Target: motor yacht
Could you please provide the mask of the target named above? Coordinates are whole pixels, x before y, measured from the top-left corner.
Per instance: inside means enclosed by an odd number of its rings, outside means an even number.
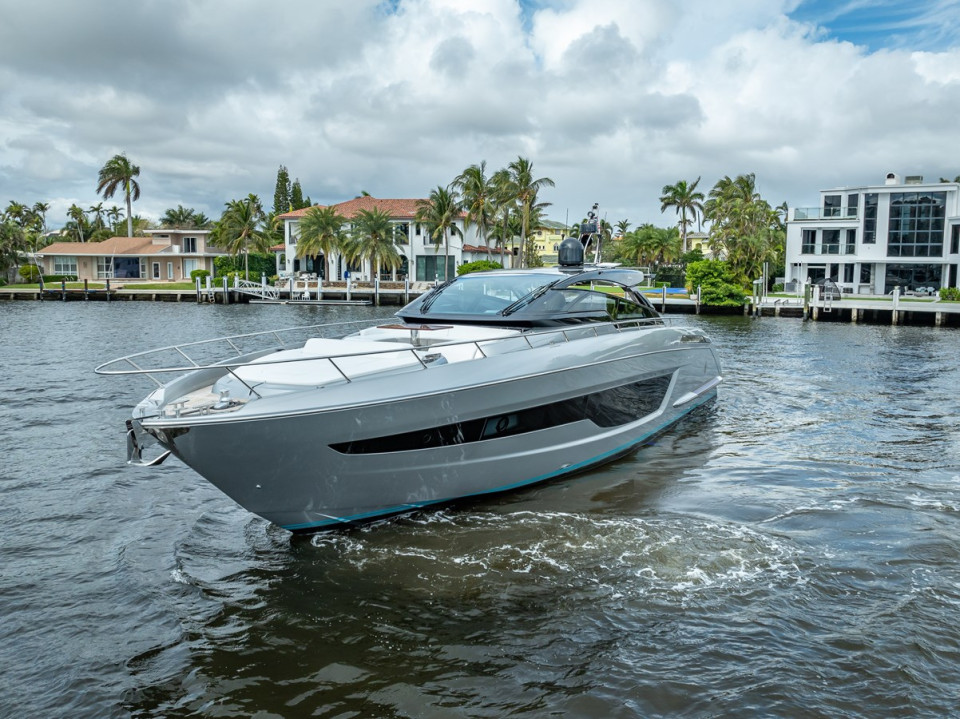
[[[701,330],[668,324],[637,289],[644,278],[638,270],[582,264],[583,244],[572,237],[561,245],[561,267],[469,273],[441,285],[401,309],[393,318],[360,326],[350,323],[257,333],[169,347],[119,358],[96,368],[99,374],[145,374],[158,387],[137,405],[127,423],[128,462],[151,467],[174,455],[249,511],[291,532],[308,532],[354,524],[469,497],[506,491],[577,473],[633,452],[692,410],[715,397],[722,373],[712,344]]]

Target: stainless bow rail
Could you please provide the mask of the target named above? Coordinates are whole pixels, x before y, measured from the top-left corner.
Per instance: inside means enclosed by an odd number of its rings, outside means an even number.
[[[262,367],[277,364],[326,361],[348,382],[354,381],[342,361],[360,357],[411,354],[424,370],[430,366],[434,351],[472,345],[481,357],[487,357],[490,344],[518,343],[517,347],[506,352],[542,347],[557,343],[656,326],[665,326],[661,318],[634,319],[616,322],[590,323],[560,328],[520,330],[514,335],[424,344],[393,348],[386,341],[384,350],[375,352],[365,351],[330,356],[318,355],[271,360],[263,358],[272,352],[302,347],[307,339],[319,338],[336,339],[357,328],[381,325],[390,319],[376,319],[324,324],[262,331],[168,346],[128,355],[108,361],[96,367],[94,371],[100,375],[145,375],[162,388],[164,384],[155,375],[217,369],[231,374],[255,395],[260,396],[249,384],[236,374],[237,369],[248,366]],[[178,362],[171,364],[162,360],[172,356]],[[284,337],[297,337],[295,345],[290,339]],[[215,353],[216,359],[206,359]],[[224,354],[233,355],[224,360]],[[418,329],[411,326],[412,334]]]

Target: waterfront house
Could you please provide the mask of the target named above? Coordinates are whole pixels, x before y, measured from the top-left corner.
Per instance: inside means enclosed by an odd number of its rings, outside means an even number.
[[[787,224],[786,249],[786,282],[833,280],[846,293],[881,295],[891,293],[898,285],[904,292],[957,286],[960,261],[960,182],[925,182],[922,176],[900,176],[890,172],[883,184],[836,188],[821,191],[819,207],[812,208],[791,208]]]
[[[185,229],[146,230],[144,237],[113,237],[101,242],[57,242],[39,251],[36,256],[45,274],[73,276],[80,280],[131,279],[170,282],[189,281],[191,270],[202,269],[214,274],[214,259],[227,253],[208,245],[209,230]]]
[[[545,265],[553,265],[557,263],[559,245],[570,234],[570,228],[565,224],[550,220],[541,220],[531,232],[528,241],[534,243],[537,253]]]
[[[414,220],[419,199],[385,199],[363,196],[332,206],[348,221],[345,229],[350,230],[350,221],[362,210],[380,209],[389,215],[394,229],[395,242],[402,257],[402,263],[396,270],[381,267],[381,280],[406,280],[431,282],[444,277],[444,249],[442,241],[438,244],[429,238],[427,228]],[[348,271],[355,280],[372,281],[373,268],[368,260],[349,264],[342,255],[336,252],[329,263],[323,255],[298,257],[299,222],[311,207],[285,213],[278,217],[284,222],[284,244],[282,252],[278,254],[278,274],[285,275],[305,273],[316,275],[327,280],[341,281]],[[457,265],[479,259],[487,259],[487,248],[480,243],[476,226],[465,227],[466,216],[462,214],[456,222],[456,231],[450,231],[448,238],[448,277],[455,277]],[[502,254],[493,249],[494,256]],[[326,276],[332,270],[333,277]]]

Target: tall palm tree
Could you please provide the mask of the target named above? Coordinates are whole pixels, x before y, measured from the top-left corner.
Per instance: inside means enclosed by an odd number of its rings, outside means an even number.
[[[554,181],[548,177],[534,179],[533,164],[527,159],[519,155],[516,161],[509,163],[508,168],[516,200],[520,208],[522,220],[522,230],[520,240],[520,247],[521,267],[524,254],[524,244],[530,228],[530,209],[536,201],[536,197],[540,189],[544,187],[555,187]]]
[[[232,200],[224,204],[226,208],[211,234],[211,239],[214,244],[225,249],[235,257],[242,253],[244,258],[245,279],[249,280],[249,253],[251,249],[255,251],[266,251],[269,247],[269,236],[263,227],[264,213],[259,197],[252,193],[242,200]]]
[[[430,191],[429,200],[418,200],[415,216],[415,221],[427,226],[428,235],[434,243],[437,250],[442,239],[444,250],[444,282],[449,281],[449,235],[451,231],[456,232],[456,221],[460,216],[462,211],[459,196],[455,189],[440,186]]]
[[[389,213],[377,207],[369,210],[363,209],[359,210],[353,219],[352,241],[350,251],[353,259],[370,261],[374,277],[379,277],[381,265],[393,269],[401,266],[403,259],[394,241],[394,227]]]
[[[326,278],[333,278],[332,267],[332,261],[334,253],[344,253],[346,237],[344,226],[348,220],[337,211],[335,206],[327,207],[312,207],[304,215],[298,224],[299,234],[297,242],[296,257],[302,257],[323,255],[329,269]]]
[[[486,161],[470,166],[454,179],[453,185],[462,197],[462,203],[466,213],[465,227],[475,224],[479,230],[482,243],[487,248],[488,260],[492,257],[491,250],[487,242],[487,235],[494,220],[495,200],[496,189],[491,178],[486,175]]]
[[[624,219],[617,222],[615,226],[616,228],[616,237],[621,238],[626,234],[631,224],[628,220]]]
[[[45,216],[49,209],[49,203],[37,202],[33,204],[32,210],[40,219],[40,224],[43,232],[46,233],[46,227]]]
[[[680,217],[679,224],[681,229],[682,245],[682,253],[687,253],[687,228],[692,220],[688,218],[688,212],[695,220],[704,209],[703,205],[704,195],[696,189],[701,179],[699,176],[691,185],[684,180],[679,180],[675,185],[665,185],[661,191],[661,213],[673,206]]]
[[[511,218],[517,206],[516,193],[508,168],[502,168],[494,173],[491,178],[491,182],[493,190],[493,210],[494,226],[493,231],[499,247],[503,249],[509,239],[511,246],[511,256],[512,252],[514,234],[511,230]]]
[[[118,189],[122,188],[126,204],[128,231],[128,236],[133,236],[132,206],[131,202],[140,199],[140,187],[135,178],[139,176],[140,168],[129,161],[124,154],[118,154],[112,158],[100,169],[98,178],[97,193],[102,195],[105,199],[112,197]]]

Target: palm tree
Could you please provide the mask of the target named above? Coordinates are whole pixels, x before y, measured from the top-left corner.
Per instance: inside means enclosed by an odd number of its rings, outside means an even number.
[[[633,265],[648,265],[647,247],[643,230],[648,225],[643,225],[636,230],[624,234],[619,247],[619,256]]]
[[[455,189],[439,186],[430,192],[429,199],[425,200],[418,200],[415,216],[415,221],[425,225],[429,236],[438,251],[441,238],[444,246],[444,270],[443,274],[445,282],[449,280],[449,251],[448,240],[450,231],[456,232],[456,221],[460,216],[462,211],[458,194]]]
[[[516,208],[516,194],[509,170],[504,168],[495,172],[491,178],[491,182],[493,190],[493,216],[495,220],[493,230],[494,236],[500,248],[504,248],[509,239],[512,252],[514,235],[511,231],[511,217]]]
[[[616,225],[616,237],[621,238],[626,234],[631,224],[628,220],[624,219],[617,222]]]
[[[78,235],[78,239],[82,244],[85,240],[84,235],[84,227],[87,221],[85,211],[74,203],[68,210],[68,217],[75,222]]]
[[[22,227],[24,226],[24,222],[29,208],[25,204],[14,201],[10,201],[5,211],[5,214],[8,219],[12,220]]]
[[[105,227],[104,218],[104,208],[102,202],[91,206],[87,212],[91,215],[93,228],[94,232]]]
[[[488,260],[493,256],[487,242],[487,235],[494,220],[495,200],[496,189],[491,178],[486,175],[486,160],[470,166],[454,179],[453,186],[461,195],[464,208],[466,212],[465,227],[475,224],[479,230],[482,243],[487,248]]]
[[[111,224],[111,231],[114,233],[118,233],[118,226],[120,221],[123,217],[123,210],[114,204],[106,211],[106,215]]]
[[[98,178],[97,193],[102,194],[105,199],[113,196],[118,189],[122,188],[126,204],[128,231],[128,236],[133,236],[132,206],[131,202],[140,199],[140,186],[134,178],[138,177],[140,173],[140,168],[129,161],[124,154],[118,154],[113,157],[100,169]]]
[[[5,273],[8,268],[19,263],[21,252],[27,249],[26,235],[22,226],[5,212],[0,219],[0,273]]]
[[[264,213],[260,199],[254,194],[249,194],[247,198],[240,200],[232,200],[224,204],[226,209],[212,231],[211,240],[215,245],[225,249],[235,257],[243,252],[244,258],[245,279],[249,280],[249,253],[251,248],[255,251],[266,251],[269,247],[269,237],[263,227]]]
[[[704,209],[702,202],[705,199],[703,193],[696,190],[702,177],[698,177],[692,184],[688,184],[684,179],[673,185],[666,185],[662,188],[660,200],[661,204],[661,213],[673,206],[680,217],[679,225],[681,229],[682,243],[682,252],[687,253],[687,227],[693,221],[688,218],[688,213],[692,213],[693,219],[697,219]]]
[[[717,182],[704,205],[704,216],[711,221],[710,247],[715,250],[721,249],[734,270],[747,282],[758,275],[764,261],[775,259],[782,251],[784,236],[777,210],[769,205],[756,190],[755,175],[751,173],[733,178],[726,176]]]
[[[515,198],[520,208],[522,220],[522,230],[520,238],[520,247],[521,267],[524,254],[524,245],[529,229],[530,210],[540,189],[544,187],[555,187],[554,181],[548,177],[533,179],[533,165],[528,159],[518,156],[517,160],[508,164],[512,188],[515,193]]]
[[[394,227],[389,213],[376,207],[370,210],[360,209],[353,219],[352,241],[350,249],[351,259],[370,261],[373,271],[373,277],[378,277],[381,265],[393,269],[400,266],[403,260],[394,241]]]
[[[346,235],[343,229],[347,219],[336,210],[335,206],[327,207],[312,207],[305,213],[298,226],[299,230],[296,253],[297,257],[317,256],[322,254],[330,269],[326,277],[333,278],[331,263],[334,252],[342,253],[345,248]]]
[[[170,208],[165,211],[160,223],[162,228],[172,228],[176,229],[197,228],[194,209],[190,208],[185,208],[179,204],[176,209]]]

